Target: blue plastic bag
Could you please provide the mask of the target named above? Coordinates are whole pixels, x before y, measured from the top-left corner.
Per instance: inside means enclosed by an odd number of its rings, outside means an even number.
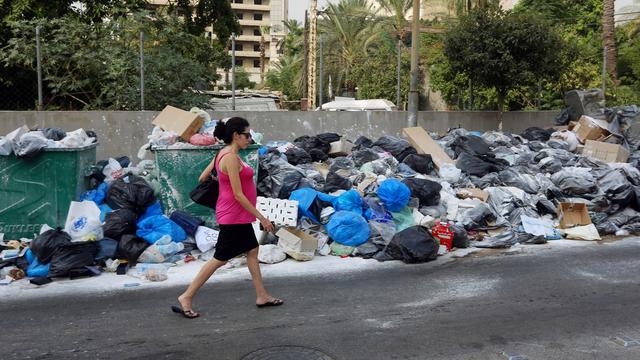
[[[337,211],[331,218],[329,222],[326,226],[327,231],[330,237],[336,242],[342,245],[352,246],[356,247],[368,241],[370,234],[370,227],[366,220],[360,215],[350,211]]]
[[[108,188],[108,184],[103,182],[94,190],[90,190],[80,195],[80,201],[86,201],[84,200],[93,201],[98,205],[101,205],[104,201]]]
[[[106,204],[101,204],[99,207],[101,213],[100,214],[100,221],[104,223],[105,221],[106,215],[112,212],[113,210]]]
[[[398,212],[404,208],[409,202],[411,195],[411,191],[408,186],[395,179],[387,179],[381,183],[377,191],[377,195],[383,203],[386,209],[392,212]]]
[[[161,204],[158,200],[157,202],[149,206],[145,211],[138,219],[138,223],[139,223],[145,219],[152,216],[163,215],[163,212],[161,206]]]
[[[151,216],[138,223],[138,228],[136,235],[146,240],[148,243],[153,244],[165,235],[169,235],[172,239],[173,242],[183,242],[187,237],[185,232],[179,225],[162,215],[154,215],[156,216]]]
[[[25,253],[25,257],[29,264],[26,271],[27,276],[36,278],[37,277],[44,277],[48,276],[50,264],[44,264],[40,263],[33,253],[32,253],[30,248]]]
[[[306,217],[318,224],[320,224],[319,217],[325,203],[329,203],[332,204],[336,197],[319,192],[311,188],[302,188],[292,192],[288,199],[298,201],[298,213],[299,217]]]
[[[333,200],[333,206],[336,211],[350,211],[362,215],[364,205],[361,196],[357,190],[349,190],[339,196]]]

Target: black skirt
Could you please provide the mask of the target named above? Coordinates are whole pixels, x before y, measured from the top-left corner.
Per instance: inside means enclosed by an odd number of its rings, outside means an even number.
[[[220,261],[227,261],[258,247],[259,246],[252,224],[247,224],[219,225],[220,231],[215,251],[214,258]]]

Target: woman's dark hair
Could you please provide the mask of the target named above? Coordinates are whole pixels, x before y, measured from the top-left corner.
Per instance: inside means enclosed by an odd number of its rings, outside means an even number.
[[[238,134],[242,133],[250,126],[249,122],[245,119],[240,117],[232,117],[224,123],[221,121],[218,122],[214,131],[214,136],[219,139],[224,141],[227,144],[231,144],[233,140],[233,134],[238,132]]]

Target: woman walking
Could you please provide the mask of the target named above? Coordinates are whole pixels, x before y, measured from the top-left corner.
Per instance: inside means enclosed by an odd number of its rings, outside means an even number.
[[[220,228],[219,237],[216,246],[214,257],[204,265],[185,292],[178,297],[180,307],[173,306],[172,310],[179,313],[188,318],[195,318],[200,315],[192,309],[192,301],[197,292],[213,274],[217,269],[224,265],[231,259],[241,254],[246,254],[248,266],[256,292],[256,306],[261,307],[282,305],[284,301],[271,296],[264,287],[257,256],[259,246],[252,225],[256,218],[260,221],[265,231],[273,232],[273,224],[256,209],[257,188],[253,180],[254,172],[252,168],[241,160],[239,156],[239,151],[248,147],[251,142],[249,123],[246,119],[238,117],[232,117],[224,123],[219,121],[214,132],[215,137],[223,140],[227,146],[220,151],[199,177],[199,181],[203,182],[211,173],[214,167],[217,171],[219,183],[219,195],[216,205],[216,220]]]

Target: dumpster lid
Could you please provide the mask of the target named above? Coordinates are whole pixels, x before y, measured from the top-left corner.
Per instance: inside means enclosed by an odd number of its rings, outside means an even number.
[[[150,149],[153,151],[159,151],[180,150],[219,150],[223,149],[226,145],[221,145],[199,146],[193,145],[189,143],[177,143],[173,145],[152,145]],[[261,145],[257,145],[249,145],[246,149],[252,150],[259,149]]]

